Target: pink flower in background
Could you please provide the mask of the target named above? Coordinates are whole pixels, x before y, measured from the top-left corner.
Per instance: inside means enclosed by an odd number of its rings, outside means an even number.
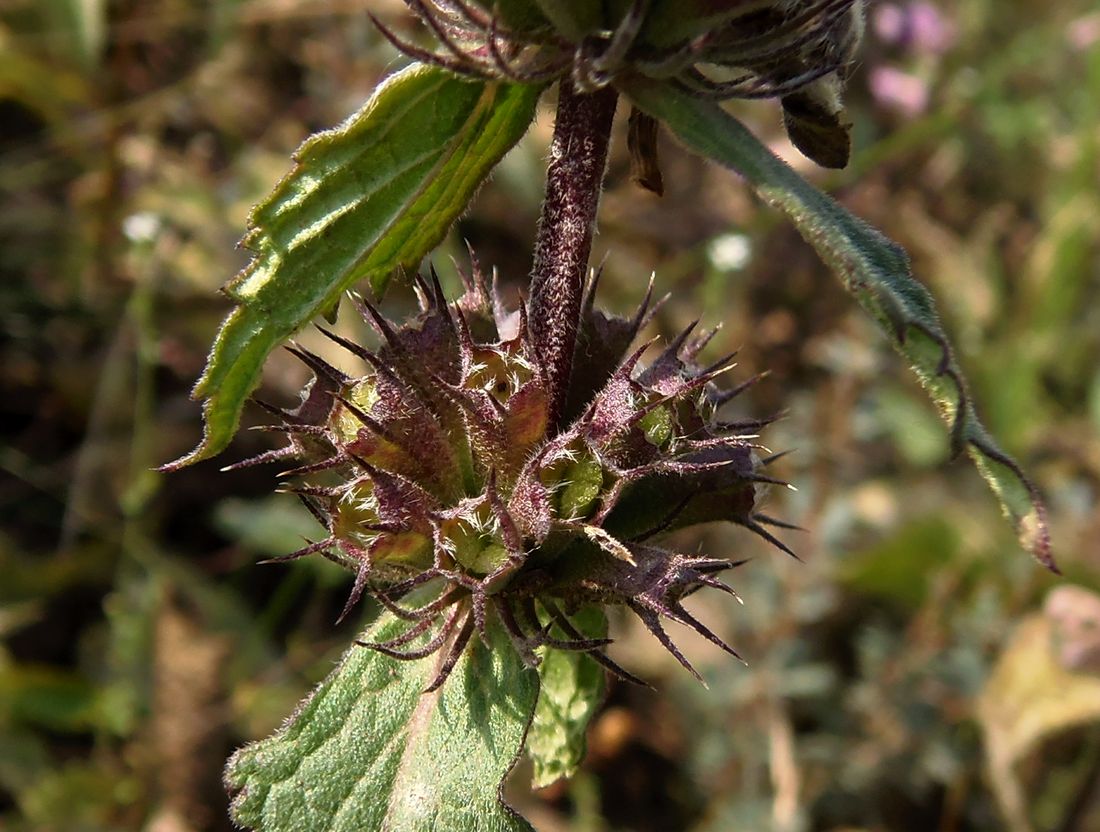
[[[890,66],[879,66],[872,69],[869,76],[869,84],[872,95],[879,103],[906,116],[912,117],[922,114],[927,108],[929,97],[929,86],[922,78]]]
[[[905,4],[891,3],[880,5],[874,13],[873,22],[874,31],[882,41],[915,53],[939,55],[949,50],[956,40],[956,29],[953,23],[945,17],[934,3],[917,1]]]
[[[1084,51],[1100,42],[1100,11],[1077,18],[1067,26],[1067,40],[1076,51]]]
[[[954,23],[945,16],[934,3],[917,1],[905,3],[884,3],[875,9],[871,21],[873,30],[881,42],[893,47],[892,51],[906,53],[911,56],[935,59],[947,52],[956,42],[957,31]],[[918,116],[927,109],[930,97],[928,60],[920,62],[923,72],[907,71],[894,66],[882,65],[872,68],[869,74],[869,85],[872,96],[883,106],[907,117]]]

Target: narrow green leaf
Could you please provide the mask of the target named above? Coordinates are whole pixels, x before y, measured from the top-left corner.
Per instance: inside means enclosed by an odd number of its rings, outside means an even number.
[[[537,706],[527,741],[527,751],[534,765],[532,784],[535,788],[545,787],[562,778],[573,776],[585,755],[587,726],[603,698],[606,685],[606,671],[584,652],[541,648],[542,662],[539,667],[540,688]],[[589,606],[570,618],[586,638],[599,639],[607,636],[607,621],[602,609]]]
[[[531,827],[500,799],[501,783],[520,753],[538,696],[537,673],[524,665],[502,630],[491,626],[489,646],[475,637],[443,686],[433,693],[422,693],[436,674],[447,649],[420,660],[401,661],[355,645],[275,736],[241,748],[228,763],[225,782],[234,796],[231,811],[236,823],[258,832],[530,832]],[[411,625],[386,614],[365,634],[365,640],[379,642],[396,637]],[[422,637],[406,647],[414,649],[426,640]]]
[[[368,103],[340,127],[311,137],[296,151],[296,167],[250,215],[250,230],[242,243],[256,254],[249,266],[225,287],[226,294],[239,304],[224,321],[192,397],[204,399],[205,437],[194,451],[163,468],[172,470],[217,454],[227,445],[237,427],[245,399],[258,384],[266,355],[311,319],[333,308],[344,291],[355,282],[366,278],[380,295],[392,273],[399,268],[413,268],[443,237],[495,164],[519,140],[534,118],[539,87],[467,81],[434,67],[415,65],[382,83]]]
[[[690,150],[721,163],[743,176],[764,200],[784,211],[863,307],[876,320],[894,345],[907,359],[951,427],[952,449],[956,455],[966,450],[1001,501],[1004,512],[1014,524],[1022,545],[1050,570],[1058,572],[1052,557],[1045,505],[1035,486],[1023,473],[1017,461],[1001,450],[977,417],[966,382],[927,290],[911,274],[908,257],[903,249],[808,183],[764,146],[739,121],[712,102],[695,99],[667,85],[636,80],[626,83],[626,90],[638,108],[663,121]]]

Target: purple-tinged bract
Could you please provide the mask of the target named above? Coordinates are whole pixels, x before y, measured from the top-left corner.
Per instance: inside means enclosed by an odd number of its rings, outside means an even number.
[[[326,529],[326,537],[280,560],[320,553],[354,571],[355,579],[344,615],[366,594],[409,623],[407,633],[389,643],[364,645],[394,657],[416,659],[442,649],[448,650],[432,688],[442,683],[472,636],[498,620],[526,661],[536,664],[538,646],[582,650],[619,675],[634,679],[601,652],[607,641],[584,638],[569,616],[583,604],[629,607],[682,663],[692,669],[662,629],[663,617],[686,624],[733,654],[731,649],[682,607],[682,598],[705,585],[732,593],[716,576],[738,562],[665,550],[655,542],[662,534],[691,524],[722,520],[741,524],[783,547],[763,526],[776,523],[756,512],[759,487],[777,481],[762,474],[754,438],[716,420],[716,411],[729,397],[715,383],[730,367],[728,359],[703,369],[694,362],[709,336],[691,338],[691,327],[644,367],[641,358],[649,345],[631,347],[647,316],[648,298],[629,321],[593,308],[594,279],[587,292],[564,430],[550,436],[544,366],[530,344],[525,307],[510,312],[492,295],[475,263],[462,298],[448,304],[436,278],[418,281],[421,314],[402,326],[393,325],[366,301],[355,304],[377,333],[380,346],[372,351],[323,329],[326,335],[365,363],[362,377],[348,376],[299,347],[290,348],[315,373],[296,410],[278,412],[290,445],[242,463],[297,459],[288,484]]]

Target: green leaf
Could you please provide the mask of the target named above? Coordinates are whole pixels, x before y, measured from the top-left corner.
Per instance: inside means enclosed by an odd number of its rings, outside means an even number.
[[[579,41],[594,32],[602,29],[605,22],[603,3],[594,3],[589,0],[534,0],[543,15],[553,23],[557,30],[573,41]]]
[[[534,765],[532,784],[535,788],[545,787],[562,778],[572,776],[577,770],[585,755],[587,726],[603,698],[606,685],[606,671],[584,652],[541,648],[542,662],[539,667],[540,688],[537,706],[527,741],[527,751]],[[607,621],[602,609],[588,606],[570,618],[585,637],[595,639],[605,638],[607,634]]]
[[[603,468],[598,459],[587,453],[582,452],[578,459],[568,464],[561,475],[561,482],[565,484],[561,489],[558,500],[558,513],[562,518],[586,518],[592,510],[603,486],[604,479]]]
[[[295,154],[296,166],[250,215],[250,230],[242,242],[257,254],[247,268],[226,286],[225,293],[239,304],[224,321],[192,397],[204,399],[204,439],[193,452],[163,467],[169,471],[217,454],[228,444],[237,427],[245,399],[258,384],[265,359],[272,350],[317,315],[330,311],[353,282],[368,278],[376,294],[382,292],[395,269],[418,267],[421,259],[441,240],[493,167],[520,138],[533,120],[540,87],[466,81],[437,68],[415,65],[383,82],[365,106],[338,128],[310,137]]]
[[[862,595],[874,596],[903,606],[914,611],[926,602],[936,579],[956,555],[960,547],[958,530],[940,513],[915,521],[894,531],[890,537],[871,547],[848,555],[838,569],[838,582],[846,589]]]
[[[742,175],[764,200],[784,211],[861,304],[879,324],[894,346],[905,356],[951,427],[953,454],[966,450],[1001,501],[1003,510],[1015,526],[1022,545],[1050,570],[1057,571],[1052,557],[1045,505],[1037,490],[1014,459],[1001,450],[976,415],[964,377],[926,289],[912,277],[906,253],[900,247],[804,180],[756,139],[739,121],[712,102],[695,99],[667,85],[631,79],[623,86],[639,108],[664,122],[690,150],[717,161]]]
[[[537,32],[544,32],[551,28],[551,24],[539,9],[537,0],[476,0],[477,4],[481,6],[485,11],[495,16],[501,26],[501,31],[529,34]]]
[[[231,811],[236,823],[259,832],[369,832],[376,829],[391,832],[530,832],[531,827],[500,799],[501,783],[520,753],[538,694],[537,673],[525,666],[499,626],[491,626],[488,646],[474,638],[441,689],[423,694],[437,672],[448,648],[420,660],[402,662],[356,644],[346,653],[337,669],[306,699],[284,727],[272,737],[241,748],[229,761],[225,780],[234,796]],[[381,642],[398,636],[411,625],[386,613],[364,636],[366,641]],[[423,636],[402,649],[414,649],[426,642]]]
[[[81,732],[96,724],[96,691],[92,684],[81,676],[52,667],[12,663],[0,668],[0,720],[43,726],[57,732]]]
[[[638,41],[656,50],[665,50],[682,46],[686,43],[709,33],[713,37],[722,35],[722,29],[740,19],[760,12],[759,4],[719,2],[712,0],[662,0],[652,4]],[[766,30],[760,37],[767,36]]]

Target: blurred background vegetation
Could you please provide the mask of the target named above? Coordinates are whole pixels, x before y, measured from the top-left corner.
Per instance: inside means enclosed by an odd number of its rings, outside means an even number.
[[[750,660],[745,669],[685,631],[676,634],[711,686],[700,688],[643,631],[619,621],[614,656],[656,684],[656,692],[615,684],[591,731],[589,757],[576,779],[530,794],[522,763],[508,785],[513,801],[545,831],[1100,830],[1100,245],[1100,15],[1093,0],[882,2],[871,5],[868,37],[850,94],[857,152],[848,171],[823,175],[788,148],[774,102],[735,107],[786,158],[910,250],[918,274],[936,294],[987,423],[1046,490],[1064,582],[1027,560],[976,472],[948,460],[946,432],[905,368],[794,232],[728,176],[662,143],[666,193],[662,200],[632,185],[621,132],[613,151],[595,256],[607,256],[603,303],[624,313],[639,299],[651,270],[671,297],[654,327],[667,336],[695,317],[722,327],[713,354],[741,347],[737,381],[770,369],[766,379],[738,400],[746,416],[788,412],[763,441],[795,452],[777,464],[800,491],[770,496],[770,511],[808,529],[786,536],[806,562],[792,562],[736,528],[715,527],[678,543],[752,561],[731,576],[746,605],[700,594],[694,608]],[[163,477],[150,469],[189,450],[200,436],[199,408],[187,398],[227,303],[216,290],[247,261],[236,247],[249,209],[289,167],[289,154],[307,134],[343,120],[400,61],[367,20],[368,9],[411,37],[417,30],[398,0],[4,0],[0,19],[0,830],[227,830],[220,768],[233,747],[271,732],[330,667],[367,617],[333,626],[350,580],[323,560],[257,567],[317,531],[267,467],[222,475],[217,468],[268,447],[266,435],[244,431],[220,460]],[[552,112],[548,107],[434,259],[452,286],[463,237],[518,290],[527,273]],[[305,375],[287,355],[271,357],[261,396],[288,405]],[[394,315],[412,308],[409,289],[395,284],[385,304]],[[338,327],[358,335],[357,322],[342,314]]]

